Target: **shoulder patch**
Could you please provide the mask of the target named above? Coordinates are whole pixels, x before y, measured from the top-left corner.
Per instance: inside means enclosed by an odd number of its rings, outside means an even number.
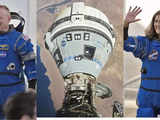
[[[29,40],[30,42],[30,40],[29,36],[25,35],[23,35],[22,38],[27,41]]]

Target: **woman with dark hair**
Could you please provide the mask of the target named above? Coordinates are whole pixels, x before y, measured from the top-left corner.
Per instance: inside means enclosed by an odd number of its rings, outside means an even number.
[[[133,10],[130,6],[130,8],[125,18],[124,23],[124,50],[128,52],[132,52],[134,56],[140,59],[141,59],[142,63],[141,76],[141,82],[137,98],[138,109],[137,112],[137,117],[157,117],[160,112],[160,63],[160,11],[156,12],[153,17],[150,26],[146,29],[145,34],[145,36],[138,36],[136,37],[128,36],[128,31],[129,25],[130,23],[134,23],[140,20],[141,19],[136,19],[136,16],[143,10],[139,7],[135,7]]]
[[[160,30],[159,32],[160,28],[155,28],[157,26],[158,27],[158,23],[160,19],[160,10],[156,12],[153,17],[151,23],[147,29],[146,29],[145,33],[148,38],[152,39],[156,38],[154,39],[159,38],[160,41]]]

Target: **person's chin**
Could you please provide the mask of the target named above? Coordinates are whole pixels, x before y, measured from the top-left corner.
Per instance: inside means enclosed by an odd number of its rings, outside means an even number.
[[[0,29],[0,34],[6,33],[4,32],[6,31],[1,31]]]
[[[8,31],[5,29],[0,29],[0,34],[6,33]]]

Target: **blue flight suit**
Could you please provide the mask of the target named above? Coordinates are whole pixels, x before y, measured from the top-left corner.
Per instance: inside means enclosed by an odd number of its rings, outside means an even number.
[[[140,59],[141,59],[142,63],[141,76],[141,82],[137,98],[138,101],[137,102],[139,109],[138,107],[137,113],[137,117],[157,117],[158,114],[160,114],[160,40],[150,40],[146,37],[139,36],[135,37],[128,37],[128,39],[124,41],[124,50],[128,52],[132,52],[134,56]]]
[[[27,77],[28,80],[36,79],[35,57],[35,55],[33,50],[33,46],[30,41],[30,39],[22,34],[23,33],[18,32],[14,29],[10,29],[7,33],[1,34],[0,35],[0,117],[2,117],[2,109],[3,105],[9,96],[13,95],[18,92],[21,92],[25,90],[25,85],[22,72],[23,73],[24,72]]]

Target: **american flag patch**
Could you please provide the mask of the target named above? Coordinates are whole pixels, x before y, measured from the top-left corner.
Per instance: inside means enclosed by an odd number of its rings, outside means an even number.
[[[5,52],[0,52],[0,57],[4,58],[5,57],[7,56],[7,53]]]

